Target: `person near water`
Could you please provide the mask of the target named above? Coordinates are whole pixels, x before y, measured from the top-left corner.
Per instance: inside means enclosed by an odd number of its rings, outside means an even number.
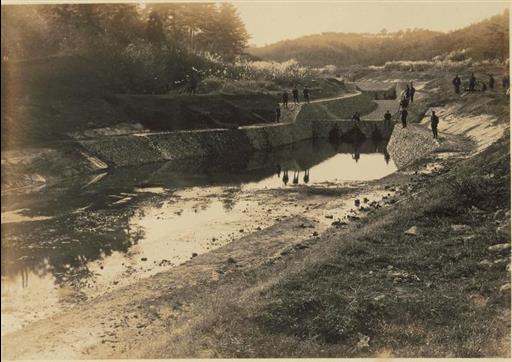
[[[309,181],[309,169],[306,169],[305,172],[303,180],[306,185]]]
[[[404,129],[405,128],[407,127],[407,120],[408,112],[405,108],[401,110],[401,121]]]
[[[297,88],[297,86],[295,86],[292,91],[293,99],[295,104],[299,104],[300,103],[299,98],[299,92]]]
[[[289,96],[287,91],[286,89],[283,93],[282,98],[282,100],[284,108],[288,109],[288,100]]]
[[[457,74],[455,78],[453,79],[452,84],[454,85],[455,93],[458,94],[460,93],[461,80],[458,74]]]
[[[390,125],[392,120],[392,116],[389,110],[388,109],[384,115],[384,120],[386,125]]]
[[[275,110],[275,122],[278,123],[280,121],[281,111],[280,105],[278,104]]]
[[[360,122],[360,116],[358,112],[355,112],[352,117],[352,122],[353,120],[356,124]]]
[[[494,89],[495,81],[495,80],[492,74],[489,74],[489,89],[492,90]]]
[[[409,85],[406,85],[405,94],[404,92],[404,97],[405,99],[409,99],[410,98],[410,94],[411,90],[410,91]]]
[[[475,76],[472,72],[469,81],[469,91],[471,92],[475,91],[476,83],[477,81]]]
[[[414,97],[414,93],[415,95],[416,89],[414,87],[412,82],[411,81],[410,90],[410,101],[412,104]]]
[[[309,90],[307,86],[306,86],[303,91],[304,101],[304,102],[309,104],[310,102],[309,94]]]
[[[438,138],[438,129],[439,119],[437,115],[436,116],[435,111],[432,111],[431,120],[431,127],[433,134],[433,138],[436,139]]]

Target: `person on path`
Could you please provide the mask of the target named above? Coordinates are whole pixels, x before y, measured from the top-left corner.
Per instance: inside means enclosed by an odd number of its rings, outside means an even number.
[[[275,122],[278,123],[280,121],[281,111],[280,105],[278,104],[275,110]]]
[[[469,91],[471,92],[475,91],[476,83],[477,82],[474,73],[471,73],[471,76],[469,80]]]
[[[289,96],[287,91],[286,90],[283,92],[282,99],[283,105],[285,109],[288,109],[288,100]]]
[[[299,98],[299,92],[296,86],[295,86],[292,91],[293,99],[295,104],[299,104],[300,103]]]
[[[460,93],[460,87],[461,83],[462,83],[460,78],[458,74],[457,74],[455,78],[453,79],[452,84],[454,85],[455,93],[458,94]]]
[[[309,94],[309,90],[307,86],[306,86],[303,91],[304,101],[309,104],[310,102]]]
[[[439,119],[437,115],[436,116],[435,111],[432,111],[431,120],[431,127],[433,134],[433,138],[436,139],[438,138],[438,129]]]
[[[357,124],[359,124],[360,120],[360,116],[358,112],[355,112],[352,117],[352,121],[353,121]]]
[[[489,89],[492,90],[494,89],[495,81],[495,80],[492,74],[489,74]]]
[[[384,115],[384,119],[385,125],[390,125],[392,120],[392,116],[389,110],[388,109]]]
[[[414,95],[416,91],[416,89],[414,87],[412,82],[411,81],[410,90],[410,102],[413,103]]]
[[[407,119],[408,113],[407,109],[402,109],[401,114],[401,121],[404,129],[405,128],[407,127]]]

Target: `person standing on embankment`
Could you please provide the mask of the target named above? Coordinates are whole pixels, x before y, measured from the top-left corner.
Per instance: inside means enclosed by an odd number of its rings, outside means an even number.
[[[275,110],[275,121],[277,124],[280,120],[281,113],[281,109],[279,104],[277,104],[277,106]]]
[[[299,104],[300,103],[299,98],[299,92],[297,88],[297,86],[295,86],[292,91],[293,99],[295,104]]]
[[[406,128],[407,126],[407,119],[408,113],[407,109],[403,108],[401,111],[401,120],[403,128]]]
[[[307,86],[306,86],[303,91],[304,101],[304,102],[309,104],[310,103],[309,90]]]
[[[282,98],[283,105],[285,109],[288,109],[288,100],[289,96],[287,91],[286,89],[283,93]]]
[[[460,93],[460,90],[461,80],[458,74],[457,74],[455,78],[453,79],[452,83],[454,86],[455,93],[458,94]]]
[[[431,128],[433,133],[433,137],[434,139],[438,139],[438,127],[439,119],[437,115],[436,116],[435,111],[432,111],[431,120]]]

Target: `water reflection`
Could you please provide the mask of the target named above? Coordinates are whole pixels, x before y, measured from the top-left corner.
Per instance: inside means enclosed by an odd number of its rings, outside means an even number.
[[[188,259],[192,252],[205,252],[213,235],[227,235],[241,229],[254,218],[251,210],[262,210],[257,202],[242,203],[233,197],[219,197],[216,189],[237,193],[242,190],[287,187],[348,180],[368,180],[382,177],[394,171],[395,167],[385,148],[385,143],[331,144],[324,142],[303,142],[267,152],[260,152],[243,156],[235,155],[218,160],[208,159],[161,163],[121,169],[44,188],[37,194],[14,194],[2,195],[2,205],[9,205],[10,210],[2,210],[1,274],[2,278],[2,317],[7,316],[6,323],[2,322],[2,334],[34,318],[34,311],[41,317],[61,308],[63,300],[75,300],[95,294],[91,292],[120,285],[131,275],[143,275],[148,269],[148,262],[156,262],[153,272]]]

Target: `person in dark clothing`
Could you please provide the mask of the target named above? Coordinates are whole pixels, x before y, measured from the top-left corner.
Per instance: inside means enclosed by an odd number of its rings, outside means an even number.
[[[276,117],[275,121],[277,124],[280,120],[281,113],[281,109],[279,105],[280,104],[278,104],[275,110]]]
[[[286,170],[285,172],[284,170],[283,177],[282,179],[284,184],[287,185],[287,184],[289,180],[288,171]]]
[[[510,84],[509,76],[507,75],[506,74],[503,78],[502,83],[503,88],[506,90],[509,88]]]
[[[407,121],[408,111],[406,109],[402,109],[401,114],[401,121],[404,129],[405,128],[407,127]]]
[[[414,97],[414,93],[415,95],[416,89],[414,87],[412,82],[411,81],[410,90],[410,101],[412,104]]]
[[[476,78],[473,72],[469,80],[469,91],[471,92],[475,91],[476,83]]]
[[[439,119],[438,117],[435,113],[435,111],[432,111],[431,120],[431,127],[433,134],[433,138],[436,139],[438,138],[438,127]]]
[[[455,78],[454,78],[452,82],[454,86],[455,92],[457,94],[461,93],[460,92],[461,80],[457,74]]]
[[[410,95],[411,89],[410,91],[409,85],[407,85],[405,90],[404,97],[404,98],[408,100],[410,99]]]
[[[289,96],[287,91],[285,89],[284,93],[283,91],[282,100],[284,108],[288,109],[288,100]]]
[[[495,81],[495,80],[492,74],[489,74],[489,89],[492,90],[494,89]]]
[[[355,112],[352,117],[352,119],[355,123],[359,123],[360,121],[360,116],[358,112]]]
[[[292,91],[293,99],[295,104],[299,104],[300,103],[299,98],[299,93],[297,88],[296,85]]]
[[[309,90],[306,86],[303,91],[303,94],[305,103],[310,103],[309,92]]]
[[[402,109],[406,109],[408,107],[409,103],[408,99],[405,96],[400,102],[400,106]]]
[[[386,125],[390,125],[392,120],[392,116],[389,110],[387,110],[384,116],[384,120]]]

